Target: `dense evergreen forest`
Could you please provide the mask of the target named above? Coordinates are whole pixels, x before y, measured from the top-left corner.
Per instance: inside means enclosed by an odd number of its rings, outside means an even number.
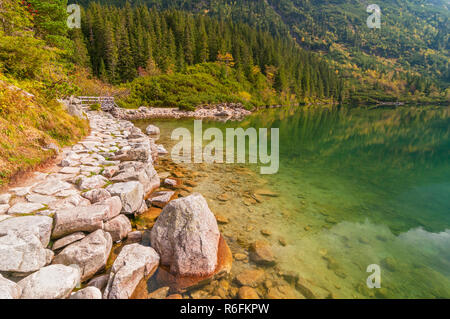
[[[430,101],[446,101],[450,100],[449,42],[450,30],[448,0],[381,0],[376,2],[382,10],[381,29],[369,29],[366,24],[366,20],[369,15],[365,10],[369,2],[354,0],[221,0],[128,0],[133,5],[143,3],[153,8],[163,9],[174,8],[203,14],[219,19],[229,19],[235,22],[243,22],[255,28],[269,32],[276,37],[290,37],[306,49],[318,52],[335,68],[339,70],[341,78],[345,79],[345,87],[348,92],[348,100],[361,103],[383,100]],[[99,0],[99,2],[123,6],[127,0]],[[90,0],[79,0],[78,3],[87,4]]]
[[[211,76],[215,73],[222,74],[222,80],[228,79],[239,87],[237,101],[244,99],[253,104],[286,103],[304,101],[310,98],[342,100],[342,84],[335,72],[328,67],[326,62],[317,56],[302,49],[290,38],[281,36],[275,37],[268,32],[254,29],[243,23],[217,19],[206,16],[173,9],[160,11],[141,5],[133,7],[128,2],[122,7],[101,5],[91,2],[83,13],[82,34],[75,32],[73,37],[79,48],[78,60],[82,64],[89,65],[92,69],[93,73],[105,81],[116,84],[130,82],[139,77],[179,74],[180,79],[185,74],[207,73]],[[145,100],[134,100],[133,103],[142,102],[153,104],[151,100],[159,100],[173,106],[192,106],[196,103],[220,102],[216,97],[204,95],[204,99],[187,98],[183,102],[159,97]],[[192,68],[188,67],[215,61],[215,66]],[[82,47],[86,42],[87,51]]]

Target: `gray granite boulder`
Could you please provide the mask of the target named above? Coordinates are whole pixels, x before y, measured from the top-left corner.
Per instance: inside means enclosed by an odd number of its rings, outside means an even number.
[[[217,264],[217,257],[220,234],[215,217],[209,208],[206,201],[202,195],[195,193],[195,194],[169,202],[164,208],[151,231],[151,242],[152,246],[160,255],[162,264],[169,266],[172,273],[182,275],[207,275],[211,274],[215,271]]]

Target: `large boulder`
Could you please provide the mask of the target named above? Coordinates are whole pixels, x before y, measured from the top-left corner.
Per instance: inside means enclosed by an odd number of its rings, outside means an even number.
[[[89,206],[83,206],[65,210],[59,211],[55,213],[55,224],[52,235],[52,238],[59,238],[75,232],[92,232],[98,229],[103,229],[104,222],[111,213],[111,207],[106,205],[91,205]]]
[[[14,282],[9,280],[5,278],[0,274],[0,299],[19,299],[22,292],[22,288]]]
[[[121,199],[122,205],[122,212],[126,214],[132,214],[136,212],[141,206],[144,195],[144,190],[143,186],[140,182],[134,181],[129,182],[112,184],[106,188],[112,196],[117,196]]]
[[[44,248],[39,238],[33,233],[28,231],[22,232],[17,232],[11,231],[6,234],[0,235],[0,272],[10,272],[20,274],[27,274],[37,270],[50,263],[53,257],[53,251]]]
[[[22,289],[21,299],[63,299],[68,297],[72,291],[80,282],[80,271],[77,267],[73,267],[61,265],[52,265],[45,267],[18,282],[18,284]]]
[[[74,264],[79,266],[81,270],[81,280],[84,281],[90,278],[100,270],[105,267],[108,258],[112,247],[112,240],[110,234],[101,230],[97,230],[83,239],[68,246],[61,251],[53,260],[53,264],[59,264],[70,265]]]
[[[146,278],[154,272],[158,266],[160,258],[154,249],[150,247],[143,246],[139,244],[131,244],[123,247],[123,248],[112,266],[107,286],[103,295],[104,299],[126,299],[130,298],[140,281]]]
[[[187,197],[174,200],[170,202],[166,205],[151,231],[151,244],[160,255],[162,264],[169,266],[172,273],[182,275],[190,275],[203,276],[212,274],[216,270],[218,255],[218,247],[220,235],[216,220],[213,214],[209,208],[205,199],[201,194],[196,193]]]
[[[7,234],[9,232],[19,233],[30,232],[36,236],[41,242],[43,247],[47,247],[49,242],[52,228],[53,220],[52,218],[45,216],[23,216],[21,217],[10,218],[0,222],[0,236]]]
[[[114,243],[121,240],[127,237],[128,233],[132,231],[132,226],[129,219],[124,215],[122,214],[105,223],[104,228],[104,230],[110,234]]]

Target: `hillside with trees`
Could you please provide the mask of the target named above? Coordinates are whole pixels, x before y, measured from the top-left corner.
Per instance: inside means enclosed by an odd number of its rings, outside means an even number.
[[[339,73],[340,77],[345,80],[346,98],[348,102],[362,103],[384,101],[448,102],[450,98],[449,43],[450,30],[448,0],[381,0],[377,2],[381,9],[381,29],[368,29],[366,21],[370,14],[365,11],[369,2],[354,0],[260,0],[256,1],[242,0],[206,0],[200,1],[178,0],[130,0],[131,4],[142,3],[157,9],[176,8],[222,19],[228,19],[234,22],[241,21],[260,30],[269,32],[276,37],[285,36],[293,39],[304,48],[320,53]],[[123,6],[127,0],[101,0],[100,2]],[[80,0],[79,3],[85,4],[92,1]]]
[[[0,4],[0,186],[8,182],[10,177],[17,173],[32,169],[55,155],[55,148],[72,144],[88,132],[88,122],[69,115],[55,99],[77,93],[77,87],[73,84],[74,68],[72,59],[73,53],[72,41],[68,37],[64,1],[57,2],[48,0],[33,0],[21,2],[14,0],[3,0]]]
[[[136,93],[135,87],[144,82],[150,85],[165,85],[165,92],[172,92],[172,96],[165,98],[159,96],[147,97],[159,90],[153,86],[140,94],[140,98],[128,101],[127,106],[139,107],[141,102],[147,105],[160,105],[186,107],[194,108],[197,104],[230,101],[241,102],[249,107],[262,105],[300,103],[317,100],[338,101],[342,100],[342,84],[334,70],[328,67],[327,63],[314,54],[302,49],[289,37],[274,37],[268,32],[252,28],[244,23],[227,20],[220,20],[199,14],[194,14],[173,9],[160,11],[141,5],[133,7],[128,2],[122,8],[91,3],[84,12],[82,23],[83,39],[75,39],[76,43],[86,42],[86,50],[80,50],[79,61],[87,61],[94,74],[104,81],[118,85],[143,77],[146,80],[138,80],[126,86]],[[192,87],[184,96],[175,93],[184,78],[184,88]],[[217,83],[204,89],[195,83],[197,79],[201,82]]]

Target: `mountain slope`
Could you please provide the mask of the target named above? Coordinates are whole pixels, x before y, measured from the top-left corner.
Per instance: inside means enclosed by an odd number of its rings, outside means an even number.
[[[197,12],[224,19],[230,18],[234,21],[243,21],[249,24],[270,32],[275,36],[290,35],[302,46],[320,53],[340,70],[340,75],[345,78],[350,100],[360,102],[379,100],[444,101],[450,100],[449,41],[449,0],[380,0],[376,2],[381,8],[381,29],[368,29],[366,21],[370,14],[365,11],[369,2],[357,0],[233,0],[205,0],[201,1],[181,0],[136,0],[129,3],[144,3],[151,7],[164,8],[177,8],[193,12]],[[99,2],[123,5],[125,0],[104,0]],[[85,0],[78,2],[85,3],[90,1]]]

